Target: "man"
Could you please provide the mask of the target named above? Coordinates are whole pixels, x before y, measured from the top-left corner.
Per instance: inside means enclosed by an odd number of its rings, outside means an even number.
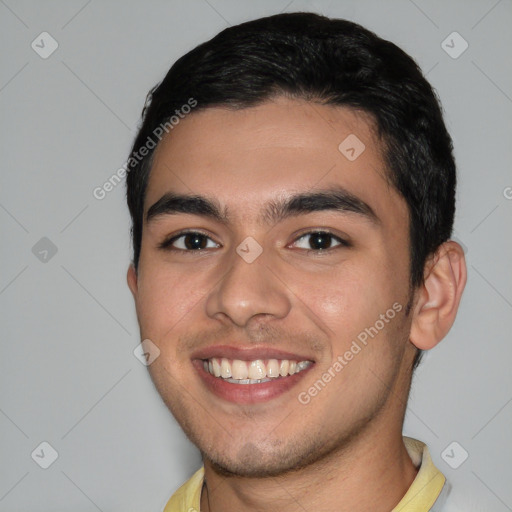
[[[133,224],[134,257],[127,279],[134,297],[142,338],[159,354],[148,368],[158,392],[203,457],[204,465],[169,501],[164,512],[187,511],[411,511],[442,510],[448,486],[423,443],[401,436],[411,376],[423,350],[432,349],[447,333],[453,324],[467,277],[463,249],[450,239],[455,207],[455,168],[450,141],[435,94],[412,59],[397,47],[354,23],[296,12],[260,19],[227,29],[179,59],[148,97],[127,178],[127,197]]]

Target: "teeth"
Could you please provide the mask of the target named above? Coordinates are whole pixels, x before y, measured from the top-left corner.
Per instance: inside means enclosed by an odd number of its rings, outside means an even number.
[[[310,362],[308,361],[302,361],[297,363],[297,368],[296,373],[306,368],[310,365]]]
[[[257,384],[270,381],[272,380],[268,378],[264,379],[248,379],[238,380],[230,378],[225,380],[228,382],[238,384]]]
[[[212,362],[213,369],[213,373],[215,377],[220,377],[221,375],[221,367],[217,359],[213,359]]]
[[[261,360],[255,360],[250,363],[248,369],[249,379],[256,380],[264,378],[266,375],[266,370],[264,362]]]
[[[279,377],[285,377],[299,372],[309,367],[313,363],[310,361],[303,361],[270,359],[266,361],[260,359],[249,361],[213,358],[203,362],[204,370],[216,377],[220,377],[231,383],[244,384],[253,384],[266,382]]]
[[[279,364],[277,360],[276,359],[273,359],[269,360],[266,366],[267,368],[266,373],[268,377],[273,378],[277,378],[279,375]]]
[[[248,370],[247,365],[245,361],[238,360],[234,360],[231,365],[233,379],[241,380],[249,378],[248,377]]]
[[[228,378],[232,377],[232,373],[231,366],[226,358],[223,358],[221,362],[221,376],[224,378]]]

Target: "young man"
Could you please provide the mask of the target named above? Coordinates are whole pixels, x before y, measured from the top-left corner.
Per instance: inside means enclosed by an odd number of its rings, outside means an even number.
[[[455,207],[455,168],[450,141],[435,94],[412,59],[397,47],[354,23],[306,13],[278,15],[230,27],[178,60],[148,98],[140,131],[135,141],[127,179],[128,203],[133,223],[134,260],[127,274],[147,352],[156,354],[148,368],[158,392],[203,457],[204,465],[169,501],[164,512],[295,511],[379,512],[443,510],[447,485],[423,443],[401,436],[412,373],[422,351],[433,348],[447,333],[453,324],[467,277],[463,249],[450,239]]]

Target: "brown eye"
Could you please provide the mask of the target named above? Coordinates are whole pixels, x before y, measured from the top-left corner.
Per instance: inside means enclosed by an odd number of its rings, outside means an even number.
[[[316,231],[314,232],[307,233],[298,238],[294,245],[302,249],[317,251],[322,251],[334,248],[338,246],[348,246],[348,243],[331,233],[323,231]]]
[[[212,239],[200,232],[186,232],[173,237],[160,245],[160,248],[166,249],[188,251],[195,251],[195,252],[211,248],[217,248],[218,246]]]

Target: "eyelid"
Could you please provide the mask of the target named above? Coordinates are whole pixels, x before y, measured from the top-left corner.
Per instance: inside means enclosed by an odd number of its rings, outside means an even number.
[[[172,246],[173,243],[180,238],[188,234],[199,234],[206,237],[217,245],[222,246],[212,236],[198,227],[197,229],[185,229],[170,235],[158,244],[158,248],[164,250],[174,250],[182,252],[187,252],[191,253],[196,252],[202,252],[207,249],[196,250],[196,251],[180,249]],[[347,239],[325,228],[308,228],[295,235],[292,243],[287,246],[295,244],[299,240],[307,235],[320,234],[328,235],[340,243],[338,245],[321,251],[313,249],[306,250],[309,252],[326,252],[334,249],[337,247],[350,247],[353,245]]]
[[[325,234],[331,236],[339,242],[341,247],[351,247],[352,243],[346,238],[328,229],[324,228],[308,228],[308,229],[297,234],[295,236],[292,243],[293,244],[305,236],[309,235],[318,234]],[[335,248],[334,246],[333,248],[325,249],[324,252],[328,251]],[[321,252],[317,250],[311,249],[309,250],[315,252]]]
[[[179,238],[188,234],[199,234],[206,237],[212,241],[216,244],[220,246],[221,244],[215,240],[212,236],[201,229],[197,228],[198,229],[185,229],[178,232],[165,237],[163,241],[157,244],[158,249],[167,250],[174,250],[184,252],[201,252],[199,251],[189,251],[173,247],[172,244]],[[202,249],[203,252],[206,249]]]

